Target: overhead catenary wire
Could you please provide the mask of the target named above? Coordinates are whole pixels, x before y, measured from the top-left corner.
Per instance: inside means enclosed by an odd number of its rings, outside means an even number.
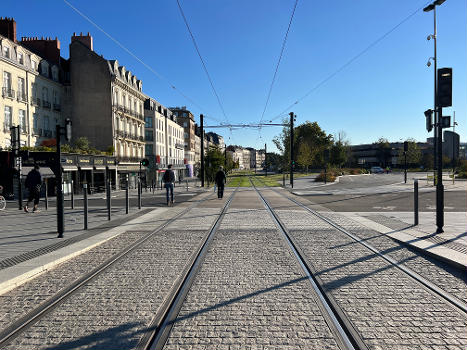
[[[116,44],[146,68],[158,78],[166,83],[174,90],[193,105],[200,109],[201,111],[206,112],[206,110],[191,98],[183,92],[173,84],[165,77],[159,73],[130,50],[119,41],[107,32],[90,18],[85,14],[74,6],[67,0],[63,0],[66,5],[67,5],[82,17],[95,27]],[[220,120],[210,116],[205,115],[205,117],[216,121],[221,122]]]
[[[403,19],[397,24],[378,38],[372,42],[362,50],[347,61],[341,66],[332,73],[322,80],[307,92],[301,97],[291,104],[280,113],[274,117],[268,120],[273,121],[279,118],[284,117],[291,108],[299,103],[327,82],[333,78],[367,52],[388,36],[403,24],[409,20],[430,3],[430,1],[424,3],[424,5],[418,8]]]
[[[192,40],[193,44],[200,59],[204,70],[206,74],[212,89],[216,97],[218,103],[226,121],[229,123],[228,119],[226,115],[225,111],[218,94],[215,88],[212,80],[210,75],[208,71],[204,60],[201,54],[193,34],[187,20],[182,8],[179,0],[176,0],[176,1],[184,22],[186,26]]]

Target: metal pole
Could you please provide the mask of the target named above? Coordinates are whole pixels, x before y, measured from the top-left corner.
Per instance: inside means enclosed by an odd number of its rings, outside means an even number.
[[[437,115],[437,36],[436,13],[436,5],[433,10],[434,12],[434,33],[433,37],[434,41],[434,126],[434,149],[433,172],[433,185],[436,185],[436,171],[437,149],[437,131],[436,126],[438,122],[439,118]]]
[[[293,188],[293,184],[294,158],[294,113],[290,112],[290,161],[291,161],[290,168],[290,182],[291,188]]]
[[[404,151],[404,164],[405,162],[404,168],[405,166],[404,173],[404,183],[407,183],[407,153],[408,152]]]
[[[227,162],[226,147],[227,147],[225,143],[224,148],[224,167],[225,171],[227,167]]]
[[[71,182],[71,209],[74,209],[74,184],[72,179]]]
[[[188,180],[186,180],[186,189],[188,193]]]
[[[88,197],[87,188],[87,184],[86,182],[83,186],[84,206],[84,230],[87,230],[88,228]]]
[[[48,180],[49,179],[45,178],[45,205],[45,209],[48,210]]]
[[[324,183],[327,184],[327,164],[325,163],[324,171],[325,171]]]
[[[56,154],[57,160],[56,158],[57,176],[56,182],[57,190],[56,196],[57,218],[57,226],[58,238],[63,238],[64,228],[64,202],[62,184],[62,178],[61,155],[61,129],[60,125],[56,125]]]
[[[107,196],[106,200],[107,208],[107,214],[108,220],[111,220],[111,189],[110,182],[108,177],[107,175],[106,184],[106,188]]]
[[[418,180],[415,180],[414,183],[414,225],[418,225],[419,223],[419,214],[418,195]]]
[[[205,167],[204,160],[204,118],[203,114],[200,114],[200,121],[201,141],[201,183],[201,187],[204,187],[205,176],[205,172],[204,165]]]
[[[20,153],[20,127],[18,124],[17,129],[17,157],[19,158],[18,163],[18,194],[19,210],[23,210],[23,202],[22,177],[22,161]]]
[[[138,209],[141,209],[141,199],[142,191],[141,174],[141,160],[139,166],[138,182],[137,187],[138,185]]]
[[[267,176],[267,161],[266,163],[267,157],[267,145],[265,142],[265,153],[264,160],[265,172],[265,176]]]
[[[129,176],[130,175],[126,174],[126,183],[125,196],[126,210],[126,214],[130,213],[129,212]]]
[[[443,228],[444,224],[444,188],[442,180],[442,172],[443,168],[442,163],[442,127],[441,123],[442,117],[442,108],[439,108],[438,113],[438,123],[437,128],[438,134],[437,138],[438,142],[437,146],[438,160],[437,182],[436,191],[436,219],[437,229],[436,233],[440,233],[444,232]]]

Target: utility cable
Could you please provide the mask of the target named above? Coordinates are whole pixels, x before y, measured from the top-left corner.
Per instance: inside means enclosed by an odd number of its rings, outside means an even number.
[[[357,54],[350,59],[344,64],[339,68],[317,84],[304,95],[298,99],[290,105],[279,114],[269,121],[273,121],[279,118],[284,117],[289,110],[311,94],[346,68],[371,49],[388,36],[403,24],[406,22],[431,2],[428,2],[416,10],[411,13],[396,25],[377,39],[371,43],[365,48]]]
[[[210,83],[212,89],[217,99],[219,105],[226,121],[229,123],[228,119],[225,112],[224,108],[221,102],[218,94],[215,88],[212,80],[208,71],[197,44],[193,34],[191,30],[185,15],[183,11],[179,0],[176,0],[179,9],[185,24],[190,35],[195,48],[198,55],[201,61],[204,70],[207,76]]]
[[[126,52],[140,63],[145,67],[152,73],[161,80],[165,81],[170,87],[195,106],[199,108],[200,110],[205,112],[205,109],[188,96],[185,94],[167,79],[146,63],[132,52],[120,42],[102,28],[82,12],[71,4],[71,3],[66,0],[63,0],[65,4],[66,4],[77,13],[85,19],[115,43]],[[217,121],[221,121],[212,117],[206,117]]]

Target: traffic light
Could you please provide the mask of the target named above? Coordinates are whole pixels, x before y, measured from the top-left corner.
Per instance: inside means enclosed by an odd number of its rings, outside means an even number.
[[[452,68],[442,68],[438,70],[438,96],[437,103],[438,107],[448,107],[452,106]]]
[[[426,129],[429,133],[433,128],[432,118],[433,110],[429,109],[424,112],[426,119]]]
[[[404,152],[408,152],[408,141],[405,141],[404,144]]]
[[[149,160],[145,158],[146,159],[142,159],[141,161],[141,165],[144,166],[148,166],[149,164]]]

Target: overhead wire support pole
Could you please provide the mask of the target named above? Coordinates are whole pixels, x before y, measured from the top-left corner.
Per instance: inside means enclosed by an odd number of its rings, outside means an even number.
[[[289,112],[290,118],[290,184],[292,189],[294,184],[293,174],[294,172],[294,120],[295,116],[293,112]]]
[[[201,155],[200,159],[201,165],[201,187],[205,188],[204,187],[204,172],[205,174],[204,167],[204,118],[203,114],[200,114],[200,122],[201,142]]]

